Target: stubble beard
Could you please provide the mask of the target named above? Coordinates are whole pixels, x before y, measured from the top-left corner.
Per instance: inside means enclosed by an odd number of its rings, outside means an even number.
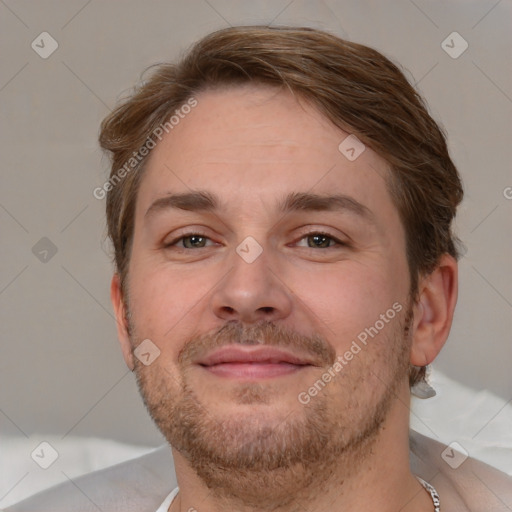
[[[369,345],[363,349],[367,354],[358,354],[331,383],[308,403],[279,421],[273,421],[251,413],[218,419],[195,392],[185,365],[178,378],[163,367],[136,365],[137,382],[146,407],[154,421],[171,446],[183,456],[220,503],[238,504],[239,510],[252,507],[262,510],[300,510],[294,504],[307,502],[314,488],[319,493],[336,479],[341,486],[345,475],[353,476],[371,454],[373,446],[395,400],[398,387],[408,378],[409,334],[412,313],[409,307],[401,320],[397,320],[389,335],[377,342],[379,350]],[[293,335],[269,323],[250,328],[252,335],[256,330],[268,344],[283,346],[292,345],[299,339],[303,346],[320,345],[326,341]],[[265,385],[249,383],[238,388],[232,397],[239,404],[264,404],[269,398]],[[247,330],[238,325],[231,325],[216,337],[216,344],[237,338]],[[367,380],[376,380],[380,386],[368,386]],[[334,356],[326,349],[323,356]],[[304,382],[306,390],[313,383]]]

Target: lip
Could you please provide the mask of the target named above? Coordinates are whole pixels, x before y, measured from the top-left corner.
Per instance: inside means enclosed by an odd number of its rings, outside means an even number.
[[[278,348],[265,346],[226,346],[212,352],[196,363],[217,376],[236,378],[253,379],[276,377],[291,374],[314,364],[308,357],[299,356]]]

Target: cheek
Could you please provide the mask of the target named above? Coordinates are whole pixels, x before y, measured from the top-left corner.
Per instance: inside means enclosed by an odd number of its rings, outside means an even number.
[[[401,284],[397,286],[390,268],[374,264],[369,265],[353,262],[345,262],[337,268],[321,269],[289,273],[287,281],[297,298],[297,306],[304,308],[311,316],[317,330],[330,341],[338,353],[343,352],[359,334],[376,323],[396,303],[402,304],[404,297]],[[395,311],[391,311],[395,319]]]
[[[138,337],[142,339],[149,338],[159,347],[163,355],[171,357],[177,354],[186,337],[192,336],[201,323],[205,301],[218,279],[211,275],[213,270],[201,271],[186,269],[181,270],[171,269],[165,265],[138,265],[135,261],[130,270],[130,309]],[[177,340],[175,345],[172,340]]]

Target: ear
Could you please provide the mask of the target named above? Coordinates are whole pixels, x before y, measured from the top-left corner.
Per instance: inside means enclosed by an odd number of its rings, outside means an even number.
[[[418,366],[426,366],[434,360],[442,348],[450,332],[458,293],[458,268],[457,261],[450,255],[444,254],[435,270],[427,276],[420,278],[418,287],[419,297],[413,307],[414,311],[413,333],[411,351],[411,364]]]
[[[111,286],[111,301],[115,312],[118,337],[125,362],[130,370],[132,371],[135,368],[131,343],[129,335],[128,322],[126,315],[126,310],[124,298],[121,286],[119,274],[115,273],[112,279]]]

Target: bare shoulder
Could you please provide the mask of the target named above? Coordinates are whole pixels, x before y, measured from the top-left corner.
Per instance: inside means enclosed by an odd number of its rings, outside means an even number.
[[[433,485],[439,493],[441,502],[441,510],[451,512],[510,512],[512,508],[512,477],[478,460],[460,454],[438,442],[415,432],[411,430],[410,441],[411,469],[414,473]]]

